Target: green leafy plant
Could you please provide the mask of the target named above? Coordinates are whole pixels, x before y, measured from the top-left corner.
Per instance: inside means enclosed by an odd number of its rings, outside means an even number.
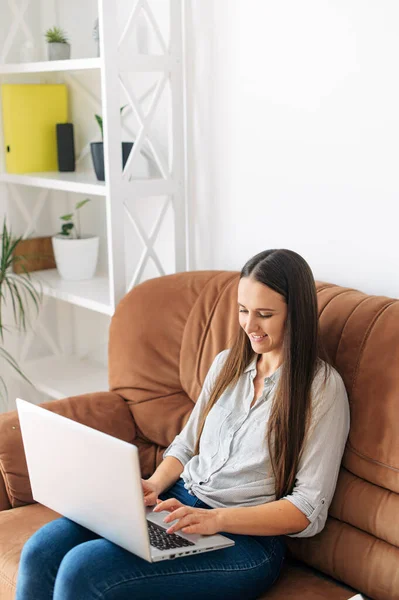
[[[23,373],[14,357],[4,348],[4,333],[10,330],[8,326],[5,325],[3,317],[3,311],[9,301],[12,307],[14,323],[17,330],[26,332],[28,324],[28,304],[32,303],[38,314],[42,296],[41,290],[36,288],[31,279],[30,273],[28,273],[22,263],[29,257],[15,254],[15,248],[22,239],[22,237],[13,237],[11,230],[7,227],[6,218],[3,222],[2,232],[0,236],[1,244],[0,271],[0,357],[4,359],[21,377],[31,384],[29,380]],[[22,274],[17,274],[12,271],[13,265],[21,262]],[[0,385],[7,398],[7,390],[5,382],[0,374]],[[0,396],[3,395],[0,389]]]
[[[68,43],[68,39],[65,32],[60,28],[56,26],[52,27],[54,28],[49,28],[45,33],[45,37],[47,42],[50,43]]]
[[[95,118],[99,126],[101,134],[101,138],[103,139],[103,120],[101,116],[97,114],[95,114]],[[128,105],[125,105],[120,108],[120,113],[122,116],[122,113],[124,109]]]
[[[75,206],[75,212],[69,213],[60,217],[61,220],[64,221],[61,230],[58,235],[61,235],[67,237],[75,237],[76,240],[81,238],[80,216],[79,209],[81,208],[91,200],[87,198],[79,202]],[[76,225],[74,220],[76,217]],[[74,236],[70,235],[74,232]]]

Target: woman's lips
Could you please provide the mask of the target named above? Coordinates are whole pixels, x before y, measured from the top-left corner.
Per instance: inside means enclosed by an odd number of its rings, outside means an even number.
[[[256,343],[258,343],[262,342],[268,337],[267,334],[265,334],[261,336],[256,336],[252,334],[250,334],[250,339]]]

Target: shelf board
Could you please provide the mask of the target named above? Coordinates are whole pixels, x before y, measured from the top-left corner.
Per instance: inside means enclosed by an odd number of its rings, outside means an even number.
[[[72,172],[41,172],[39,173],[30,173],[22,174],[0,173],[0,182],[51,189],[65,191],[94,195],[104,196],[106,192],[105,182],[97,181],[94,174],[90,173]]]
[[[18,74],[29,73],[50,72],[71,71],[95,69],[101,69],[101,58],[83,58],[81,59],[60,60],[54,61],[45,61],[26,63],[20,63],[0,64],[0,74]]]
[[[38,271],[30,273],[32,281],[36,283],[36,288],[41,287],[44,295],[59,299],[100,313],[112,316],[114,311],[110,303],[109,282],[107,276],[96,276],[90,280],[76,281],[68,281],[61,279],[56,268],[46,270]]]
[[[62,356],[56,357],[52,356],[33,360],[27,362],[22,365],[22,370],[38,390],[42,391],[54,399],[58,399],[83,394],[109,390],[107,368],[99,364],[85,359],[81,359],[71,356]]]

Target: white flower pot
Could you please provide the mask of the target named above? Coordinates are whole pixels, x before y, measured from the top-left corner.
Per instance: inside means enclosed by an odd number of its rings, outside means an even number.
[[[55,60],[65,60],[70,58],[71,48],[70,43],[48,43],[48,58],[50,61]]]
[[[52,241],[55,259],[58,271],[62,279],[74,281],[80,280],[91,279],[95,272],[97,264],[99,244],[99,237],[95,236],[83,236],[79,239],[70,238],[66,236],[58,235],[52,236]]]

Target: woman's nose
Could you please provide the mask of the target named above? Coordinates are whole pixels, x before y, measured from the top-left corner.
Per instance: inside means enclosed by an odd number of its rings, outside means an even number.
[[[248,315],[248,317],[246,327],[246,331],[248,334],[251,333],[256,332],[258,328],[258,325],[256,321],[256,318],[253,316]]]

